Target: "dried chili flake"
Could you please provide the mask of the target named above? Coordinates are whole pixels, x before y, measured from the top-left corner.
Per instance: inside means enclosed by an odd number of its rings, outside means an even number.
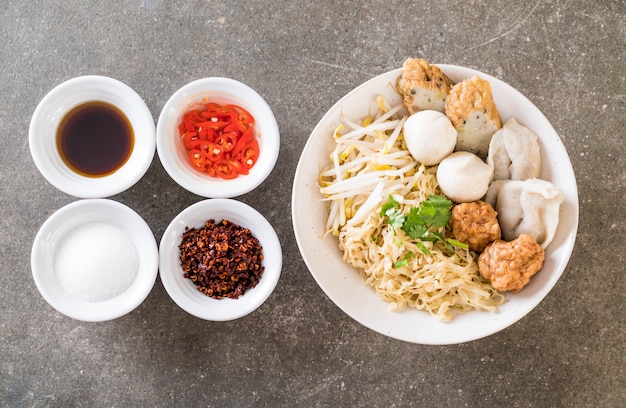
[[[227,220],[222,220],[216,224],[215,219],[209,219],[202,228],[186,228],[179,247],[181,255],[180,259],[184,277],[192,280],[198,289],[206,295],[216,299],[227,298],[236,299],[244,294],[246,290],[254,287],[258,284],[264,269],[262,264],[263,256],[262,247],[259,241],[248,229]]]

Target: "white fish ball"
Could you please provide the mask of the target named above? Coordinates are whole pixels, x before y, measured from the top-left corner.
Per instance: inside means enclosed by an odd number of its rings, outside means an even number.
[[[430,110],[424,110],[415,113],[408,117],[403,128],[405,141],[408,149],[412,156],[419,162],[427,166],[438,164],[453,151],[457,140],[457,132],[456,130],[446,115],[438,111]]]
[[[472,153],[463,151],[459,151],[451,154],[441,161],[437,170],[437,179],[443,193],[451,200],[457,202],[471,202],[481,199],[486,193],[493,176],[493,172],[492,168],[476,155]]]

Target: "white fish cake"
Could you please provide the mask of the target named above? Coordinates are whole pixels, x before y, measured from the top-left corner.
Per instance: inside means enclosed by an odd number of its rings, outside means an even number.
[[[402,96],[403,104],[411,114],[424,110],[435,110],[443,113],[445,110],[446,99],[454,83],[435,65],[431,65],[425,59],[409,58],[404,62],[402,72],[397,81],[397,90]]]
[[[445,113],[450,119],[458,134],[457,142],[455,150],[460,151],[468,151],[475,154],[484,159],[487,157],[490,142],[494,133],[502,127],[502,121],[493,98],[489,82],[477,76],[473,76],[454,85],[450,91],[445,104]]]

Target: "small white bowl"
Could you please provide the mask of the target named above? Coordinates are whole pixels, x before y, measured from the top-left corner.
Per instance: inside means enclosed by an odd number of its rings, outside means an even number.
[[[137,182],[145,173],[151,164],[155,151],[155,125],[154,120],[146,104],[136,92],[124,83],[108,77],[91,75],[74,78],[60,84],[51,90],[41,101],[35,110],[31,120],[29,131],[29,144],[32,157],[38,169],[47,181],[63,192],[79,198],[101,198],[111,196],[126,190]],[[79,174],[68,167],[61,157],[57,147],[57,130],[61,121],[68,112],[77,106],[90,101],[101,101],[114,105],[126,115],[133,129],[134,137],[134,145],[130,156],[124,165],[111,174],[101,177],[89,177]]]
[[[162,165],[173,180],[187,190],[202,197],[213,198],[232,198],[249,192],[258,186],[269,176],[277,160],[280,146],[279,130],[274,114],[265,100],[255,90],[240,82],[229,78],[211,77],[194,81],[184,86],[172,95],[163,107],[157,123],[156,138],[157,151]],[[193,168],[188,161],[185,148],[179,134],[178,127],[185,113],[199,107],[205,102],[230,103],[243,107],[254,117],[259,147],[259,159],[246,175],[241,175],[234,179],[228,180],[212,177]]]
[[[140,305],[150,292],[155,282],[158,270],[158,248],[153,234],[146,222],[133,210],[121,203],[107,199],[84,199],[69,204],[56,211],[42,225],[35,238],[31,253],[31,269],[36,286],[45,300],[55,309],[66,316],[79,320],[93,322],[112,320],[128,313]],[[82,300],[67,294],[59,282],[55,268],[55,257],[64,239],[69,233],[82,226],[93,222],[104,222],[116,226],[126,233],[135,244],[139,261],[138,269],[134,280],[125,291],[114,297],[101,301],[92,301]]]
[[[279,239],[271,224],[255,209],[239,201],[228,199],[211,199],[198,202],[188,207],[175,217],[166,230],[160,243],[159,270],[161,280],[166,290],[175,303],[188,313],[202,319],[213,321],[224,321],[233,320],[244,316],[259,308],[272,293],[280,277],[282,265],[282,252]],[[217,222],[224,219],[246,228],[259,240],[264,256],[262,263],[264,270],[259,282],[255,287],[247,290],[243,295],[236,299],[227,298],[217,299],[212,298],[199,291],[191,280],[184,277],[180,261],[180,245],[185,228],[202,228],[209,219],[213,219]]]

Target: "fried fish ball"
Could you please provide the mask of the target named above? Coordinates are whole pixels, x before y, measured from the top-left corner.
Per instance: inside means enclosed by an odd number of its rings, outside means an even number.
[[[450,119],[453,125],[457,129],[458,135],[456,147],[456,151],[470,151],[485,160],[488,153],[490,141],[494,133],[502,127],[502,121],[492,96],[491,87],[488,81],[477,76],[473,76],[454,85],[450,91],[445,104],[445,113]]]
[[[436,110],[443,113],[445,109],[446,98],[451,89],[454,84],[436,65],[429,64],[425,59],[409,58],[404,63],[402,69],[402,73],[397,81],[397,89],[402,96],[404,105],[411,114],[423,110]]]
[[[522,234],[515,240],[508,242],[500,240],[495,241],[488,245],[481,254],[478,259],[479,270],[482,276],[490,280],[493,287],[498,290],[518,292],[529,283],[531,278],[542,268],[545,256],[544,250],[531,235]]]
[[[482,252],[487,245],[496,240],[501,239],[501,231],[497,217],[497,213],[489,203],[479,200],[479,201],[457,204],[452,208],[450,221],[451,233],[454,238],[469,245],[469,249],[475,252]]]

